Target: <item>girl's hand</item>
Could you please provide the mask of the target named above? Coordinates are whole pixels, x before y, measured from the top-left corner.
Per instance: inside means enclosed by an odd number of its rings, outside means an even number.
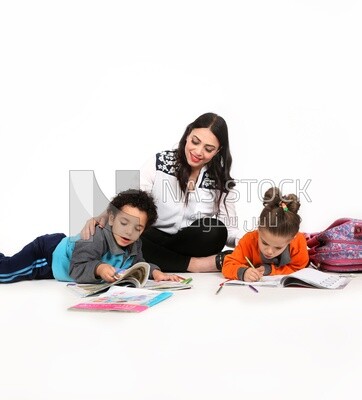
[[[247,282],[254,282],[259,281],[262,277],[265,269],[264,266],[261,266],[257,268],[250,268],[252,267],[247,268],[247,269],[244,274],[243,280]]]
[[[153,279],[156,281],[173,281],[178,282],[183,280],[184,278],[181,277],[174,274],[167,274],[162,272],[162,271],[155,269],[152,273]]]

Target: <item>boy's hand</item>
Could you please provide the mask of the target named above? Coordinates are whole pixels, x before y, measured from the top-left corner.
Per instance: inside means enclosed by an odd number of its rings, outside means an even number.
[[[153,279],[156,281],[174,281],[178,282],[183,280],[183,278],[179,276],[172,274],[167,274],[162,272],[162,271],[155,269],[152,273]]]
[[[244,274],[243,280],[247,282],[254,282],[259,281],[262,277],[264,273],[265,269],[264,266],[259,266],[261,267],[254,268],[248,267]]]
[[[108,264],[104,263],[101,264],[97,266],[95,273],[97,277],[98,276],[104,280],[104,281],[112,283],[113,282],[117,280],[115,273],[116,273],[116,269],[112,266]]]

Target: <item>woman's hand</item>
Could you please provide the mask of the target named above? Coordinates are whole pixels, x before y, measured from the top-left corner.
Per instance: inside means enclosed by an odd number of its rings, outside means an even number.
[[[243,278],[244,281],[249,282],[254,282],[259,281],[262,277],[264,273],[265,269],[264,266],[259,266],[261,267],[253,268],[249,267],[245,272]]]
[[[156,281],[173,281],[178,282],[183,280],[184,278],[174,274],[167,274],[162,272],[162,271],[155,269],[152,273],[153,279]]]
[[[104,212],[97,217],[89,219],[81,231],[80,235],[83,240],[89,240],[91,236],[93,236],[95,232],[95,228],[97,225],[102,228],[105,226],[108,221],[108,216],[107,212]]]

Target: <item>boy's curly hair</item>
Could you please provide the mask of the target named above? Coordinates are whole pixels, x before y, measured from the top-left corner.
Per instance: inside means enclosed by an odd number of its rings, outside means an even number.
[[[112,200],[107,208],[107,212],[115,215],[126,205],[131,206],[137,208],[141,211],[146,212],[147,216],[147,221],[145,229],[153,225],[156,221],[158,217],[157,211],[157,207],[151,194],[148,193],[142,190],[132,189],[128,189],[117,194]]]

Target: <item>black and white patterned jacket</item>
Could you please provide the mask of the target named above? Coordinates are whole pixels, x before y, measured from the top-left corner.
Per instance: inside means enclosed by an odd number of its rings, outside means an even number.
[[[216,217],[224,223],[228,230],[227,246],[234,247],[238,240],[242,235],[238,228],[235,206],[232,193],[227,196],[226,208],[224,204],[224,194],[220,204],[220,210],[217,209],[217,205],[218,191],[216,191],[213,181],[209,178],[206,165],[201,170],[194,191],[190,191],[187,206],[185,202],[185,196],[182,192],[177,180],[175,167],[176,161],[176,150],[168,150],[158,153],[145,163],[141,169],[140,174],[140,188],[152,193],[156,202],[158,209],[158,219],[155,224],[154,227],[170,234],[175,234],[181,229],[190,225],[197,219],[204,217]]]

